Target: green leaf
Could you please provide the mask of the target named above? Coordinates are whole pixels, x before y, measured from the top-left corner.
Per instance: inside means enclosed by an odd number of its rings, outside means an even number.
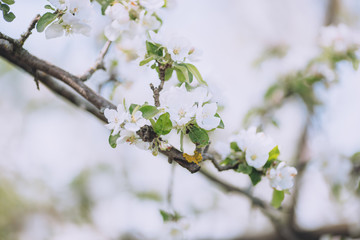
[[[8,22],[12,22],[14,20],[16,16],[15,17],[14,13],[10,12],[9,13],[3,12],[3,18]]]
[[[41,17],[37,23],[36,28],[38,32],[43,32],[47,26],[51,23],[57,18],[58,14],[48,12],[41,16]]]
[[[160,57],[163,56],[163,50],[161,46],[161,45],[149,42],[150,41],[146,41],[146,47],[148,55],[155,55]]]
[[[171,132],[172,128],[172,123],[170,119],[170,114],[168,113],[163,113],[156,122],[154,127],[154,131],[159,135],[165,135]]]
[[[231,142],[230,144],[230,148],[236,152],[240,152],[241,150],[238,146],[236,142]]]
[[[280,207],[283,200],[284,200],[284,195],[285,197],[284,191],[279,191],[275,189],[274,189],[272,197],[271,205],[275,208],[279,208]]]
[[[165,72],[165,81],[169,80],[171,77],[173,73],[174,68],[167,68]]]
[[[187,67],[184,67],[186,66],[176,64],[175,66],[175,70],[179,70],[181,73],[183,77],[179,78],[179,74],[178,76],[178,80],[181,82],[185,82],[189,84],[191,83],[189,75],[189,71],[188,71]]]
[[[175,69],[177,76],[177,77],[180,83],[181,82],[182,83],[186,81],[185,77],[182,72],[183,71],[178,70],[180,69],[175,68]]]
[[[113,136],[112,133],[113,132],[112,130],[108,140],[110,145],[112,148],[116,148],[117,144],[116,142],[117,140],[120,136],[120,135],[119,133]]]
[[[15,0],[2,0],[2,2],[7,3],[5,4],[11,5],[15,3]]]
[[[241,163],[238,165],[238,169],[237,167],[236,171],[241,173],[248,174],[248,175],[252,173],[253,168],[245,163]]]
[[[216,127],[220,129],[224,129],[224,127],[225,127],[223,122],[219,114],[217,113],[216,112],[215,117],[216,117],[220,118],[220,122],[218,126]]]
[[[139,106],[138,104],[131,104],[129,108],[130,115],[131,114],[132,114],[135,108]]]
[[[55,9],[50,5],[45,5],[44,8],[47,9],[55,11]]]
[[[159,111],[157,108],[157,107],[149,105],[145,105],[141,107],[140,106],[139,111],[143,112],[142,113],[142,115],[145,119],[149,119],[155,116]]]
[[[192,126],[189,130],[189,136],[191,141],[195,144],[199,145],[199,147],[203,147],[207,145],[208,145],[209,141],[209,137],[206,131],[206,130],[203,129],[196,126]]]
[[[8,13],[10,11],[10,7],[6,4],[0,4],[0,8],[3,12],[3,14]]]
[[[138,64],[141,66],[142,66],[146,64],[155,59],[154,56],[151,56],[143,60]]]
[[[162,217],[164,222],[168,222],[171,221],[175,222],[181,219],[183,217],[181,216],[176,212],[174,214],[167,212],[163,210],[160,210],[160,213]]]
[[[252,172],[249,175],[250,178],[252,183],[254,186],[261,181],[262,176],[262,172],[258,171],[254,168],[252,168]]]
[[[204,84],[207,85],[207,84],[203,79],[200,73],[196,67],[192,64],[188,63],[185,63],[186,66],[189,71],[193,74],[200,84]]]
[[[280,153],[279,148],[278,150],[278,146],[276,146],[269,152],[269,156],[268,161],[276,160],[278,157]]]

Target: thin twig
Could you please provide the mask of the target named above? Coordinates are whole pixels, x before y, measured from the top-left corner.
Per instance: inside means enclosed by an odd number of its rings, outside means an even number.
[[[25,33],[21,35],[20,39],[18,41],[19,46],[23,46],[25,42],[32,33],[32,31],[35,27],[36,23],[39,21],[40,17],[39,13],[32,21],[27,30]]]
[[[104,58],[108,51],[112,42],[111,41],[107,41],[103,47],[93,67],[92,67],[85,73],[81,76],[79,78],[83,81],[87,81],[98,69],[106,70],[104,64]]]
[[[172,66],[168,64],[162,64],[158,63],[159,69],[159,75],[160,83],[158,87],[153,87],[155,86],[151,83],[150,82],[150,87],[153,92],[154,103],[156,107],[160,107],[160,91],[162,91],[165,81],[165,73],[167,69],[168,68]]]

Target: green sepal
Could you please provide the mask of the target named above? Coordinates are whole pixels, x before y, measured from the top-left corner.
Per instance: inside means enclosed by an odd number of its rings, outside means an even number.
[[[153,56],[151,56],[143,60],[138,64],[141,66],[142,66],[148,63],[153,60],[155,60],[155,57]]]

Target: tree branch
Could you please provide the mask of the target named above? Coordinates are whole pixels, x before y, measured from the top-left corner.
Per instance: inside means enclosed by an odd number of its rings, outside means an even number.
[[[116,106],[96,93],[88,87],[77,77],[69,73],[62,69],[36,57],[32,55],[27,51],[21,47],[17,47],[15,40],[5,35],[0,32],[0,56],[29,73],[35,77],[37,70],[45,74],[60,80],[72,88],[94,106],[103,115],[103,110],[107,108],[116,109]],[[194,173],[200,170],[200,166],[194,163],[189,163],[183,156],[184,153],[173,147],[168,150],[162,150],[159,152],[172,159],[192,173]],[[106,118],[98,116],[102,120],[106,122]],[[63,96],[66,94],[59,94]],[[92,113],[93,109],[91,109]]]

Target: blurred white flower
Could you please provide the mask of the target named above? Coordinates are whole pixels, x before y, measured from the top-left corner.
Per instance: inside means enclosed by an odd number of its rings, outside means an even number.
[[[120,132],[121,128],[121,124],[124,122],[126,115],[121,104],[120,103],[117,107],[117,110],[112,109],[108,109],[108,108],[104,110],[104,115],[107,119],[109,123],[105,125],[109,130],[113,130],[112,135],[115,135]]]
[[[197,109],[194,105],[192,94],[186,90],[184,83],[181,87],[172,87],[168,90],[163,92],[160,97],[160,103],[170,115],[170,118],[175,125],[180,128],[189,122],[195,115]]]
[[[215,103],[211,103],[209,104],[205,104],[203,107],[199,106],[196,113],[196,121],[198,125],[202,128],[206,130],[211,130],[215,128],[219,125],[220,121],[220,119],[221,118],[213,116],[216,114],[217,110],[217,104]]]
[[[242,130],[236,138],[236,142],[241,150],[245,151],[245,155],[248,165],[253,167],[257,169],[261,169],[267,161],[269,157],[269,152],[276,146],[273,141],[271,137],[267,136],[262,132],[256,133],[256,127],[251,127],[247,130]]]
[[[115,4],[106,8],[105,15],[109,17],[112,21],[111,24],[105,27],[104,32],[105,36],[111,41],[115,41],[120,35],[122,32],[128,28],[128,24],[130,20],[129,14],[127,10],[123,5],[119,3],[115,3]]]
[[[52,5],[56,7],[56,9],[61,10],[65,10],[69,5],[69,0],[48,0]]]
[[[164,6],[165,2],[164,0],[140,0],[140,5],[141,5],[149,10],[155,10],[159,9]]]
[[[228,142],[223,142],[217,141],[214,146],[214,149],[219,155],[220,153],[221,159],[225,159],[231,152],[231,150],[229,146],[230,143]]]
[[[320,46],[323,47],[327,48],[332,47],[335,51],[340,52],[345,52],[349,49],[351,48],[358,47],[360,44],[360,36],[359,32],[356,32],[350,29],[344,24],[341,24],[337,26],[331,26],[323,27],[320,33],[319,42]]]
[[[137,131],[147,123],[147,121],[146,119],[142,117],[142,112],[138,111],[132,114],[128,113],[127,113],[124,127],[126,130],[135,132]]]
[[[285,162],[281,162],[277,167],[276,169],[271,169],[267,172],[267,176],[270,181],[270,185],[277,190],[280,191],[284,190],[289,189],[294,186],[294,178],[297,174],[297,170],[294,167],[286,166]]]

